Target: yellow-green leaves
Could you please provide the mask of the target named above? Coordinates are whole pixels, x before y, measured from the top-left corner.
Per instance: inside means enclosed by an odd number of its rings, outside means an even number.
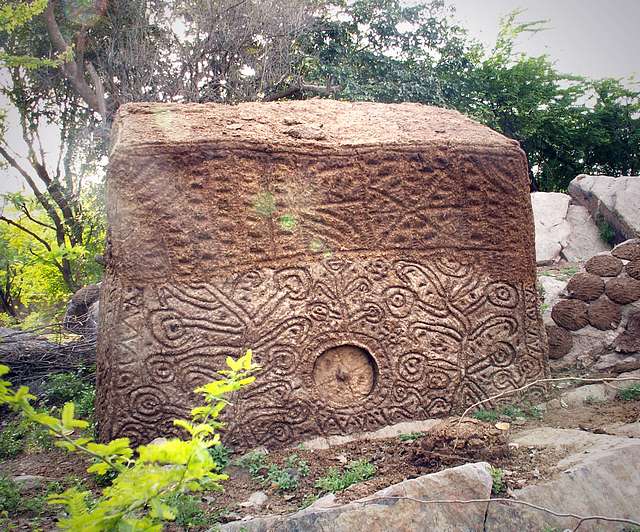
[[[86,499],[90,494],[74,488],[49,498],[50,503],[64,506],[67,516],[59,520],[58,527],[63,530],[98,532],[110,530],[127,531],[162,531],[162,522],[175,520],[175,512],[166,501],[177,494],[206,489],[218,490],[222,481],[227,480],[227,475],[217,473],[218,467],[208,449],[221,443],[217,431],[222,425],[217,419],[229,402],[223,396],[234,392],[254,381],[250,374],[258,367],[252,364],[251,350],[237,360],[227,357],[228,370],[219,372],[224,377],[195,390],[204,396],[204,404],[191,410],[191,420],[175,420],[175,425],[185,430],[191,437],[187,440],[174,438],[137,447],[137,459],[128,438],[120,438],[103,444],[95,442],[87,435],[75,436],[75,430],[88,427],[88,422],[75,418],[74,403],[67,403],[63,408],[59,419],[49,414],[37,412],[29,402],[34,399],[26,386],[13,393],[10,382],[0,380],[0,404],[6,403],[21,411],[24,416],[48,428],[57,439],[56,445],[70,451],[83,452],[93,457],[95,461],[86,471],[102,475],[111,470],[117,474],[111,486],[107,487],[95,504],[87,505]],[[9,368],[0,365],[0,377],[8,373]]]

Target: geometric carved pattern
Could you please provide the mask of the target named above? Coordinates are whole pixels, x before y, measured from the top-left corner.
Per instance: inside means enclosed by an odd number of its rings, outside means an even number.
[[[226,440],[236,447],[282,446],[319,435],[344,434],[376,429],[389,423],[449,415],[474,402],[547,375],[546,342],[537,306],[532,222],[525,157],[514,143],[452,112],[413,105],[350,104],[327,101],[189,107],[125,106],[119,116],[107,183],[110,232],[102,293],[97,368],[97,412],[101,437],[130,436],[139,443],[177,431],[171,420],[186,416],[195,399],[191,390],[215,377],[228,355],[238,355],[250,347],[262,369],[228,410]],[[288,136],[292,115],[316,125],[321,115],[323,141]],[[173,117],[172,128],[160,127]]]
[[[424,262],[380,259],[357,261],[332,257],[307,267],[255,270],[231,277],[223,284],[166,285],[126,290],[120,313],[115,319],[122,341],[111,351],[119,366],[110,401],[115,408],[122,401],[120,418],[113,423],[112,432],[147,439],[157,431],[158,423],[183,414],[189,405],[190,391],[213,378],[227,356],[251,345],[262,369],[257,380],[234,405],[232,418],[240,422],[231,428],[230,440],[246,446],[287,444],[313,435],[327,435],[369,430],[394,422],[447,415],[474,401],[507,389],[515,388],[545,375],[539,331],[528,322],[538,320],[533,287],[484,280],[470,266],[438,257]],[[353,379],[353,393],[337,381]],[[141,351],[148,354],[142,359],[135,355]],[[169,424],[163,430],[173,432]]]

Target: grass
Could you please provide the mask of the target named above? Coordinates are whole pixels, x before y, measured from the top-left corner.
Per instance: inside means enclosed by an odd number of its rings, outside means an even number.
[[[490,471],[492,479],[492,494],[497,495],[503,492],[506,488],[506,486],[503,479],[504,475],[504,471],[500,468],[491,467]]]
[[[352,485],[374,477],[377,468],[366,459],[359,460],[350,462],[343,470],[333,467],[329,469],[327,475],[318,479],[315,484],[315,487],[320,489],[321,493],[329,492],[334,493],[343,491]]]
[[[411,432],[413,433],[400,434],[398,437],[399,440],[405,442],[411,441],[415,441],[424,437],[426,435],[422,432]]]
[[[629,401],[640,400],[640,384],[634,384],[618,392],[618,397],[625,401]]]
[[[494,423],[499,420],[501,416],[506,416],[512,419],[519,418],[542,419],[542,412],[537,407],[529,405],[520,406],[510,404],[497,409],[480,409],[472,414],[473,417],[481,421]]]

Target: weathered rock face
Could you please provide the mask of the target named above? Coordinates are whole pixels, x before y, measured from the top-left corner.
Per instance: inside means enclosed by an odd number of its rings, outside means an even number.
[[[577,203],[586,207],[589,211],[593,219],[608,223],[614,229],[618,242],[627,239],[640,237],[640,190],[640,176],[617,177],[579,175],[569,185],[568,192]]]
[[[97,331],[97,325],[99,318],[99,296],[100,286],[92,284],[82,288],[75,293],[69,302],[63,320],[63,326],[69,331],[81,335],[95,338]]]
[[[564,296],[571,299],[562,299],[553,305],[551,316],[556,325],[547,325],[550,349],[549,356],[554,359],[552,367],[562,369],[576,365],[581,368],[617,373],[640,368],[640,318],[640,281],[631,275],[634,271],[634,262],[640,254],[640,240],[632,239],[617,246],[609,253],[595,256],[585,264],[586,273],[577,273],[569,280]]]
[[[119,111],[108,177],[108,212],[110,231],[102,304],[98,359],[98,414],[102,437],[130,436],[139,442],[177,431],[170,421],[187,413],[195,386],[215,378],[227,355],[237,355],[250,346],[263,369],[254,385],[233,403],[227,437],[234,446],[282,446],[299,439],[372,430],[390,423],[445,415],[497,391],[518,387],[547,374],[544,335],[537,309],[533,232],[525,157],[517,144],[451,111],[415,105],[353,104],[323,100],[230,106],[128,105]]]
[[[531,196],[535,225],[536,259],[538,265],[549,265],[564,260],[571,262],[579,262],[584,261],[596,254],[611,249],[600,238],[598,229],[585,207],[571,203],[572,198],[566,194],[554,192],[534,192]]]

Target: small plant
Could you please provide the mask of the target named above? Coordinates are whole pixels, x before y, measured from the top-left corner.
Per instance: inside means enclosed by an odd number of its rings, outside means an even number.
[[[266,484],[273,486],[279,491],[295,491],[299,485],[299,478],[308,476],[310,469],[308,463],[300,458],[297,454],[293,454],[285,460],[284,469],[274,464],[270,465],[267,470],[266,476],[263,481]]]
[[[273,464],[268,467],[266,476],[263,483],[273,486],[279,491],[296,491],[299,485],[299,478],[297,472],[291,469],[283,469],[274,464]]]
[[[256,368],[251,361],[251,350],[237,360],[227,357],[228,370],[220,371],[222,378],[198,388],[194,391],[204,397],[204,404],[193,409],[190,420],[177,420],[173,423],[191,435],[189,440],[174,438],[158,443],[139,446],[135,451],[130,447],[128,438],[120,438],[101,445],[86,435],[77,436],[75,431],[89,427],[89,422],[75,418],[75,405],[69,402],[63,406],[60,418],[36,411],[31,402],[36,399],[24,385],[15,392],[10,382],[0,378],[0,406],[6,404],[22,414],[24,418],[48,428],[57,445],[71,452],[81,452],[94,458],[96,462],[88,468],[87,472],[103,474],[112,469],[117,475],[111,486],[104,489],[96,501],[88,503],[90,493],[73,486],[62,493],[49,497],[49,503],[65,506],[66,516],[58,520],[58,528],[65,530],[80,530],[94,532],[113,530],[161,530],[163,521],[175,521],[179,509],[170,505],[172,498],[206,489],[221,489],[220,482],[226,480],[227,476],[216,472],[217,467],[209,452],[209,448],[220,444],[220,435],[216,432],[222,425],[217,419],[228,403],[224,396],[238,390],[256,380],[251,374]],[[9,367],[0,365],[0,377],[8,373]]]
[[[292,469],[296,469],[300,476],[305,477],[309,474],[310,468],[308,462],[302,459],[296,454],[291,454],[285,461],[285,466]]]
[[[218,469],[224,470],[230,461],[231,451],[229,448],[222,444],[209,448],[209,453],[217,465]]]
[[[0,516],[7,516],[11,513],[15,512],[19,509],[21,501],[20,493],[17,485],[9,478],[0,476]]]
[[[248,470],[252,478],[259,480],[263,479],[261,472],[263,470],[267,467],[266,453],[256,450],[248,453],[237,459],[235,463],[240,467]]]
[[[316,502],[319,498],[317,494],[310,494],[306,496],[305,496],[298,508],[300,510],[307,508]]]
[[[503,479],[504,475],[504,471],[500,468],[491,467],[490,471],[492,479],[492,494],[497,495],[504,491],[506,487]]]
[[[640,400],[640,384],[634,384],[618,392],[618,397],[623,400],[627,401]]]
[[[615,231],[611,224],[603,218],[599,217],[596,223],[599,231],[599,235],[602,241],[606,243],[611,246],[615,245],[616,236]]]
[[[411,432],[413,433],[400,434],[398,437],[399,440],[404,442],[415,441],[424,437],[426,435],[422,432]]]
[[[499,413],[495,410],[490,410],[480,409],[473,413],[473,417],[481,421],[488,422],[496,422],[499,418]]]
[[[44,386],[42,398],[48,406],[60,406],[67,402],[74,402],[78,416],[91,418],[93,416],[95,396],[95,389],[94,385],[84,380],[77,373],[61,373],[50,376],[47,380]]]
[[[326,476],[319,479],[315,482],[315,487],[320,489],[322,493],[327,492],[335,493],[343,491],[352,485],[368,479],[374,476],[376,472],[376,467],[364,458],[360,460],[351,462],[342,471],[334,467],[330,468]]]
[[[53,442],[46,429],[28,419],[13,419],[5,425],[0,434],[0,460],[4,460],[12,458],[18,455],[24,451],[30,451],[44,449],[48,449],[53,446]]]
[[[174,508],[175,516],[175,524],[180,526],[187,530],[193,527],[199,527],[206,526],[210,521],[203,509],[201,500],[193,495],[183,493],[168,498],[166,502]]]

